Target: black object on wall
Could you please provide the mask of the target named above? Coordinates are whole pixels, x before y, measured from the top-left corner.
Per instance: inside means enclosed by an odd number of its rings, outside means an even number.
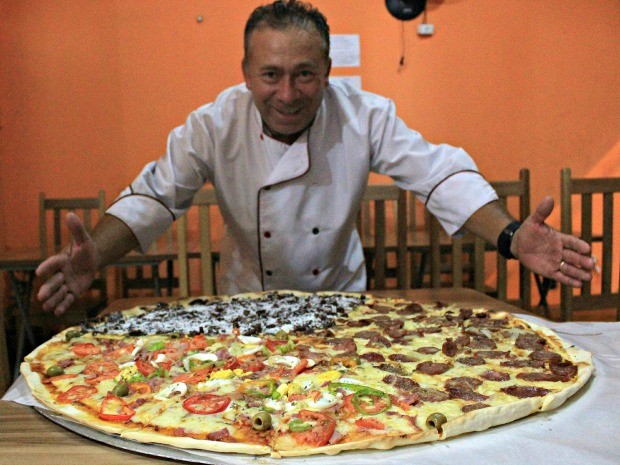
[[[386,6],[389,13],[396,18],[402,20],[410,20],[415,18],[421,14],[426,8],[426,0],[386,0]]]

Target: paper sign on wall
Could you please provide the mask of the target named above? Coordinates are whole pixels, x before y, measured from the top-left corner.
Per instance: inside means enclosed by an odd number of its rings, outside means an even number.
[[[330,37],[330,57],[332,60],[332,67],[360,67],[360,39],[359,34],[332,34]]]

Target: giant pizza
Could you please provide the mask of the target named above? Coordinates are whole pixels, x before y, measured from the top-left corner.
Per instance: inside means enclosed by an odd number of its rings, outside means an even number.
[[[31,352],[20,367],[35,397],[53,410],[87,426],[130,440],[221,452],[297,456],[369,448],[383,449],[438,440],[487,428],[558,407],[587,381],[593,371],[591,354],[564,342],[549,329],[534,325],[507,313],[480,308],[463,308],[442,303],[428,304],[356,294],[279,291],[224,297],[208,297],[127,310],[65,330]]]

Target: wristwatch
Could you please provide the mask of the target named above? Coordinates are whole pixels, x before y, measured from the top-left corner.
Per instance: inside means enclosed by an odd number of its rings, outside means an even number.
[[[507,259],[515,259],[516,257],[512,254],[510,249],[514,234],[522,224],[518,221],[513,221],[503,229],[499,236],[498,235],[497,246],[498,252]]]

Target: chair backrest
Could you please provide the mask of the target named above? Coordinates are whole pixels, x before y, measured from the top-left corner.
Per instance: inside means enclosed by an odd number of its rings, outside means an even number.
[[[441,286],[442,267],[441,262],[442,249],[451,252],[452,258],[451,274],[453,287],[464,287],[463,271],[467,270],[473,277],[471,281],[474,288],[480,291],[489,293],[501,300],[517,304],[521,308],[531,308],[531,281],[530,272],[519,263],[519,296],[517,300],[508,298],[507,269],[507,260],[495,252],[497,244],[488,244],[482,239],[467,233],[464,237],[448,240],[442,236],[441,229],[438,221],[433,217],[430,222],[431,264],[431,285],[436,288]],[[499,201],[505,208],[509,209],[509,200],[512,198],[518,202],[518,220],[523,221],[530,215],[530,176],[529,169],[524,168],[519,171],[519,178],[515,180],[489,182],[498,194]],[[485,252],[493,252],[496,256],[496,283],[492,290],[487,289],[485,283]],[[465,266],[463,257],[466,252],[470,258],[469,267]]]
[[[382,289],[386,287],[386,278],[394,270],[397,288],[408,288],[407,243],[407,199],[406,192],[395,185],[388,185],[368,185],[365,191],[362,204],[358,218],[358,228],[364,247],[369,289]],[[393,267],[389,266],[388,253],[394,252],[395,262]],[[393,213],[393,217],[387,214],[388,207],[391,203]]]
[[[591,283],[585,283],[576,294],[569,286],[561,286],[560,301],[561,319],[565,321],[573,320],[573,311],[612,308],[616,308],[617,319],[620,319],[620,299],[618,291],[613,292],[613,266],[614,262],[618,263],[618,259],[614,260],[613,252],[614,242],[614,195],[617,201],[620,194],[620,177],[608,178],[573,178],[569,168],[563,168],[561,172],[561,232],[568,234],[576,234],[591,245],[600,248],[600,292],[594,292]],[[578,229],[573,223],[573,211],[572,206],[573,200],[577,200],[581,208],[581,215]],[[595,228],[595,222],[599,216],[601,229]],[[592,201],[601,199],[601,205],[597,212],[598,202]],[[616,248],[619,242],[616,237]],[[596,255],[598,250],[593,250]]]
[[[40,245],[42,256],[47,256],[48,254],[60,252],[65,245],[71,240],[65,227],[63,229],[64,219],[64,214],[70,211],[74,212],[80,217],[84,224],[86,230],[90,233],[93,223],[93,212],[99,219],[103,216],[105,209],[105,190],[100,190],[97,197],[81,198],[48,198],[42,191],[39,195],[39,207],[40,219],[39,228]],[[48,213],[52,212],[52,233],[50,238],[48,231]],[[50,239],[52,244],[51,249],[49,246]]]
[[[198,211],[199,243],[201,279],[201,294],[206,295],[211,295],[215,294],[215,280],[212,237],[211,236],[211,229],[212,219],[210,210],[212,206],[217,206],[217,200],[214,189],[210,187],[198,192],[194,197],[192,206],[197,207]],[[188,235],[188,227],[187,214],[177,219],[178,227],[178,255],[179,277],[179,293],[181,298],[187,298],[190,294],[189,259],[192,254],[190,247]]]

